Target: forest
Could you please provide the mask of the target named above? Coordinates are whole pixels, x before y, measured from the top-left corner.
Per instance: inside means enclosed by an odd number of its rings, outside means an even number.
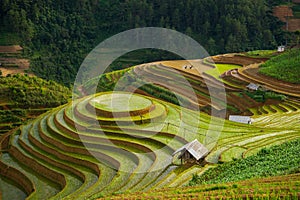
[[[0,6],[0,18],[1,34],[18,36],[20,42],[25,48],[25,53],[31,60],[31,69],[36,75],[49,80],[54,80],[69,87],[75,78],[77,70],[85,57],[95,46],[105,39],[122,31],[138,27],[163,27],[173,29],[186,34],[190,36],[206,48],[211,55],[228,52],[238,52],[259,49],[270,49],[284,42],[284,33],[281,28],[283,24],[272,15],[272,7],[281,1],[258,0],[159,0],[72,0],[2,0]],[[161,54],[157,53],[151,61],[175,57],[165,52]],[[149,60],[149,53],[143,56],[139,54],[134,59]],[[125,68],[122,64],[118,63],[113,69]]]

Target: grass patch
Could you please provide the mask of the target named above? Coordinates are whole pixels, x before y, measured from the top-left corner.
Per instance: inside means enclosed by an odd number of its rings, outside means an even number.
[[[286,52],[282,54],[271,59],[262,65],[259,71],[259,73],[276,78],[276,79],[292,83],[299,84],[300,84],[300,50],[298,49],[292,49],[294,50],[289,50]]]
[[[197,185],[205,183],[207,184],[218,183],[230,182],[255,178],[273,176],[287,174],[291,171],[299,167],[300,159],[299,155],[300,147],[300,139],[285,143],[281,145],[275,146],[268,149],[263,149],[256,155],[248,157],[248,158],[226,163],[215,168],[211,169],[206,172],[201,176],[194,177],[189,183],[189,185]]]
[[[254,51],[250,51],[245,54],[247,56],[255,58],[270,58],[275,56],[277,51],[275,50],[256,50]]]
[[[140,96],[128,93],[119,93],[113,94],[115,93],[110,93],[108,94],[104,94],[91,100],[92,105],[99,109],[104,110],[110,112],[125,112],[141,110],[151,106],[152,102],[148,99]]]
[[[214,64],[215,68],[210,70],[207,70],[205,73],[212,76],[217,79],[221,81],[223,80],[219,76],[227,71],[241,67],[242,66],[231,64]]]

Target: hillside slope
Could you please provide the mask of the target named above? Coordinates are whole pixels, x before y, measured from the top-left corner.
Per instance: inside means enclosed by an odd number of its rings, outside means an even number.
[[[264,64],[260,66],[260,68],[259,73],[276,78],[276,79],[296,84],[300,84],[300,49],[291,49],[293,50],[289,50],[281,55],[276,57],[272,58]]]
[[[21,125],[30,119],[32,119],[45,112],[53,108],[63,104],[67,103],[71,96],[71,91],[67,88],[58,84],[53,81],[46,81],[36,77],[32,77],[25,75],[16,74],[16,75],[5,77],[0,77],[0,135],[5,133],[16,127]]]
[[[74,81],[76,73],[87,53],[105,39],[122,31],[140,27],[157,27],[170,28],[186,34],[194,38],[212,54],[228,52],[237,52],[256,49],[274,48],[277,44],[281,44],[284,40],[279,20],[271,14],[271,3],[266,0],[240,0],[236,1],[224,0],[199,1],[195,0],[173,0],[169,1],[151,0],[140,1],[136,0],[130,1],[115,0],[111,1],[87,1],[77,0],[73,1],[47,0],[32,1],[28,0],[3,0],[0,6],[0,45],[14,45],[19,44],[27,47],[31,62],[31,69],[37,75],[48,80],[54,80],[69,86]],[[147,50],[144,57],[138,57],[129,63],[121,59],[118,63],[111,68],[120,69],[139,63],[150,62],[152,52]],[[165,56],[159,55],[152,60],[163,60]],[[169,58],[175,60],[175,56]],[[18,42],[13,44],[10,42]]]
[[[297,96],[299,91],[290,89],[285,82],[286,87],[278,86],[269,78],[258,79],[257,73],[249,73],[249,69],[259,66],[264,59],[234,54],[214,56],[210,59],[190,61],[164,61],[140,65],[131,68],[102,75],[98,85],[97,78],[77,89],[83,97],[48,112],[22,126],[11,131],[0,137],[0,182],[2,197],[6,199],[21,199],[26,197],[30,199],[95,199],[119,193],[127,193],[149,191],[160,188],[171,187],[177,188],[188,184],[191,179],[201,180],[206,177],[208,182],[219,179],[215,172],[224,171],[223,177],[233,181],[255,177],[264,177],[268,175],[281,175],[287,173],[296,173],[299,167],[298,156],[299,145],[289,145],[300,138],[300,125],[298,120],[300,116],[300,102]],[[64,87],[46,81],[42,82],[46,87],[28,87],[37,82],[38,78],[17,75],[10,78],[5,89],[9,90],[6,102],[11,98],[18,98],[19,102],[28,99],[27,105],[45,103],[45,98],[54,104],[59,97],[63,98],[67,93]],[[174,151],[196,138],[211,151],[202,161],[181,164],[177,157],[172,156]],[[223,97],[220,92],[223,86],[225,90],[229,112],[233,110],[232,106],[252,114],[253,124],[242,124],[224,120],[210,115],[212,110],[224,105]],[[245,181],[245,188],[241,182],[232,184],[205,186],[200,195],[209,196],[206,192],[213,190],[214,197],[219,196],[218,189],[229,188],[234,192],[240,191],[244,194],[252,196],[257,194],[247,192],[253,182]],[[295,175],[286,178],[279,184],[284,192],[274,190],[274,184],[265,184],[277,195],[298,196],[298,190],[294,190],[298,183],[293,180],[299,176]],[[249,91],[245,88],[249,83],[257,80],[271,86],[268,90]],[[208,85],[213,88],[215,101],[210,101]],[[96,88],[103,92],[87,95],[91,88]],[[196,99],[190,98],[189,91],[194,90]],[[291,180],[291,189],[281,185],[286,183]],[[187,107],[200,106],[200,112]],[[59,92],[54,98],[49,98],[54,91]],[[264,165],[277,167],[275,172]],[[252,167],[253,163],[262,170]],[[262,184],[269,179],[261,180]],[[279,158],[283,164],[278,164]],[[182,102],[187,106],[180,106]],[[258,195],[263,192],[257,190]],[[190,64],[194,67],[185,67]],[[275,90],[282,91],[276,94]],[[8,80],[1,77],[2,81]],[[265,149],[271,147],[270,151]],[[194,188],[199,192],[198,187]],[[243,172],[239,177],[239,172]]]
[[[167,188],[129,194],[122,194],[109,197],[109,199],[123,199],[134,198],[151,199],[177,199],[181,198],[210,199],[262,199],[266,198],[275,199],[296,199],[300,197],[300,189],[299,185],[300,181],[300,173],[299,158],[298,154],[300,146],[300,142],[299,139],[294,141],[260,151],[256,156],[252,156],[246,159],[230,162],[208,170],[200,175],[194,174],[188,186],[180,188]]]

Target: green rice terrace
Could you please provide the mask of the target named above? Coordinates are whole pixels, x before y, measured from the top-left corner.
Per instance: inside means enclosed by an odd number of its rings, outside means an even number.
[[[268,59],[278,55],[263,57],[244,54],[227,54],[196,61],[164,61],[139,65],[124,70],[107,73],[98,78],[93,79],[78,88],[78,92],[82,97],[45,113],[33,120],[0,136],[0,198],[5,199],[155,199],[300,199],[300,155],[300,84],[281,81],[258,72],[262,63],[268,64]],[[182,162],[182,155],[172,154],[177,150],[196,139],[208,149],[208,153],[197,161],[190,159]],[[231,114],[252,117],[252,124],[242,123],[227,120]],[[250,83],[258,85],[258,90],[247,89]],[[89,94],[90,88],[97,88],[98,94]]]

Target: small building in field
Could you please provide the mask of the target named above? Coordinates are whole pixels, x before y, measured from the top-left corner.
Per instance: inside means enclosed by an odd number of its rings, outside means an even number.
[[[174,152],[172,155],[173,156],[174,156],[179,153],[178,159],[181,159],[181,162],[182,164],[188,162],[197,162],[204,158],[209,152],[209,150],[202,144],[196,139],[195,140],[189,143],[188,143]]]
[[[251,117],[247,116],[231,115],[230,114],[229,118],[230,121],[246,124],[252,124],[253,120]]]
[[[253,83],[251,83],[245,87],[248,88],[246,89],[253,91],[257,91],[261,86],[257,84]]]
[[[285,46],[281,45],[282,46],[278,46],[278,48],[277,52],[284,52],[285,50]]]

